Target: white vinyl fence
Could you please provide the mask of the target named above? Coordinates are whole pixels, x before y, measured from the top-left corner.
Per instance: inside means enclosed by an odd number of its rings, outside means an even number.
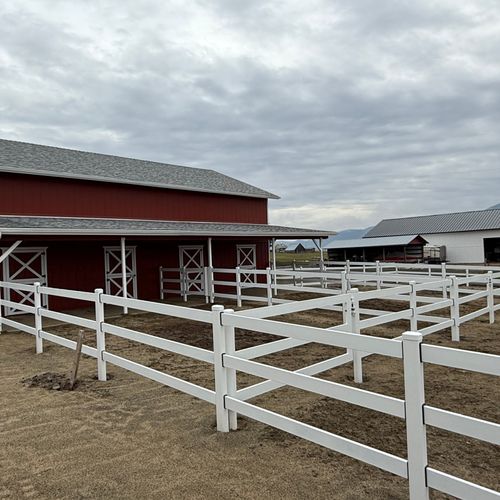
[[[83,353],[97,359],[98,380],[105,381],[107,364],[115,365],[216,405],[217,431],[226,432],[237,429],[237,414],[242,415],[380,468],[408,480],[411,500],[427,499],[431,488],[459,498],[484,499],[500,499],[500,493],[428,467],[426,429],[431,426],[500,446],[500,425],[426,405],[425,394],[424,363],[430,363],[495,376],[500,376],[500,356],[422,344],[423,332],[406,332],[396,340],[362,335],[359,302],[372,296],[380,290],[361,292],[354,290],[343,294],[237,312],[215,304],[210,311],[108,295],[99,289],[92,293],[5,282],[0,282],[0,309],[13,306],[35,317],[34,327],[0,316],[0,324],[34,335],[37,352],[42,352],[44,340],[74,350],[77,343],[43,330],[43,319],[48,318],[95,330],[96,348],[84,346]],[[260,407],[250,402],[253,398],[283,386],[291,386],[404,419],[407,431],[407,460]],[[104,316],[104,305],[119,306],[213,325],[213,350],[203,349],[107,323]],[[109,352],[105,346],[109,334],[209,363],[214,366],[215,390],[208,389]],[[352,361],[359,382],[362,358],[372,354],[402,359],[405,384],[405,400],[313,377],[317,374]],[[257,357],[313,342],[347,349],[345,354],[293,371],[255,361]],[[268,319],[277,315],[332,306],[342,307],[345,324],[327,329],[293,324]],[[54,311],[41,305],[43,296],[58,296],[94,303],[95,311],[94,320]],[[276,341],[240,350],[235,349],[235,328],[244,329],[278,337]],[[409,310],[419,316],[415,302],[418,287],[425,284],[412,284],[382,291],[388,294],[408,297],[411,305]],[[7,288],[22,290],[34,294],[35,306],[12,303],[2,299]],[[237,388],[237,371],[255,375],[266,380],[244,388]]]

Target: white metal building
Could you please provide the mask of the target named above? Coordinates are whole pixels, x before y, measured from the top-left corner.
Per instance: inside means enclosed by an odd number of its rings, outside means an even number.
[[[364,238],[377,238],[419,234],[432,245],[446,246],[447,260],[454,263],[481,263],[500,262],[500,208],[485,210],[432,215],[383,220],[368,232]]]

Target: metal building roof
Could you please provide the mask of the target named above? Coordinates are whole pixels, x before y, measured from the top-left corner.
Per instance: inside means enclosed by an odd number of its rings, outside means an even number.
[[[261,224],[218,223],[208,222],[190,222],[120,219],[76,218],[72,217],[37,217],[15,216],[0,216],[0,237],[7,235],[49,235],[78,236],[93,235],[106,236],[110,235],[129,236],[226,236],[280,238],[325,238],[335,233],[334,231],[324,231],[290,227]]]
[[[422,216],[383,220],[367,233],[364,238],[419,234],[423,235],[429,234],[459,232],[500,229],[500,210],[496,209],[488,209],[479,211],[463,212]]]
[[[264,198],[279,198],[278,196],[213,170],[188,167],[75,150],[0,139],[0,171],[45,176],[148,186],[155,187]]]
[[[364,238],[349,240],[335,240],[324,247],[327,249],[342,249],[357,248],[380,247],[392,246],[407,245],[411,243],[415,239],[419,237],[419,235],[415,235],[390,237],[370,238]]]

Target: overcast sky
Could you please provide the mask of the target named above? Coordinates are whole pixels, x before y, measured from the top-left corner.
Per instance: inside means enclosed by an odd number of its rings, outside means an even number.
[[[86,0],[18,0],[0,2],[0,137],[26,141],[214,169],[276,193],[283,199],[270,202],[270,223],[335,230],[372,225],[382,218],[484,208],[500,202],[500,0],[266,0]]]

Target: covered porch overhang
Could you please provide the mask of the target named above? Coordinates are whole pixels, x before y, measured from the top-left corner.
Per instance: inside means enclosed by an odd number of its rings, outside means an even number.
[[[129,275],[127,264],[127,245],[139,242],[182,242],[186,244],[203,243],[206,248],[208,267],[214,267],[214,243],[233,242],[246,243],[272,241],[272,254],[270,266],[276,268],[276,256],[275,243],[277,239],[312,239],[321,250],[321,241],[335,232],[264,224],[254,224],[178,221],[139,220],[133,219],[106,219],[63,217],[46,217],[0,216],[0,246],[5,248],[4,252],[15,250],[15,242],[22,240],[24,245],[52,242],[105,242],[113,245],[116,256],[120,261],[115,274],[121,274],[121,294],[126,298]],[[117,275],[116,281],[120,280]]]

